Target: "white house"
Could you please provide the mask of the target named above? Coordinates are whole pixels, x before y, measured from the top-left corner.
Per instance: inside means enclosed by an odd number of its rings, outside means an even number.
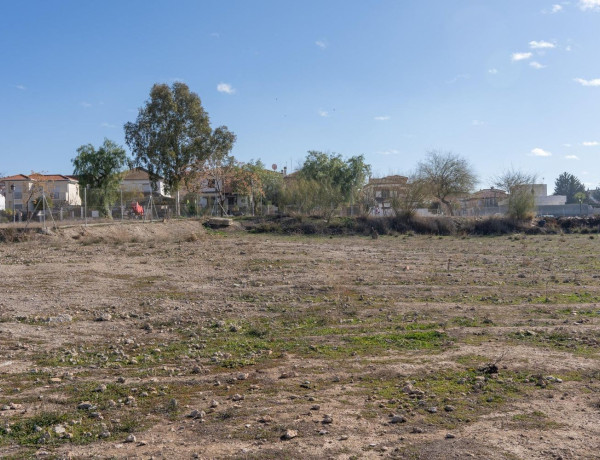
[[[161,196],[169,197],[170,195],[165,192],[165,186],[164,179],[159,177],[156,183],[156,190],[153,189],[149,173],[145,170],[141,168],[135,168],[125,172],[121,182],[121,186],[124,191],[130,191],[141,192],[145,195],[149,195],[153,192],[157,193]]]
[[[4,210],[5,208],[5,197],[0,192],[0,211]]]
[[[26,175],[20,174],[8,177],[0,178],[0,183],[3,183],[6,196],[5,207],[11,210],[20,211],[34,211],[36,201],[44,192],[49,202],[57,205],[78,206],[82,204],[79,192],[79,184],[77,179],[71,176],[56,174],[36,174]]]

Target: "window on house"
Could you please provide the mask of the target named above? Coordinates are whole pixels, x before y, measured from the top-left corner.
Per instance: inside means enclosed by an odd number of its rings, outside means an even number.
[[[54,189],[53,194],[53,199],[55,200],[59,200],[60,198],[60,187],[56,186]]]
[[[22,199],[22,186],[20,185],[16,185],[14,190],[14,194],[13,198],[16,200],[17,199]]]

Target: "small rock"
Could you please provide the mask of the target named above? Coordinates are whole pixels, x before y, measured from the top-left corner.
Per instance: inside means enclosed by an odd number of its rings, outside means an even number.
[[[316,411],[320,410],[320,405],[316,404],[311,406],[310,410]]]
[[[212,400],[210,404],[211,409],[212,408],[215,408],[219,406],[219,402],[215,400]]]
[[[340,438],[340,440],[345,441],[343,440],[348,440],[349,436],[348,438],[348,435],[342,435]]]
[[[446,405],[444,408],[445,411],[447,412],[451,412],[455,410],[455,408],[451,405]]]
[[[107,385],[103,384],[101,384],[93,390],[96,392],[105,392],[107,389]]]
[[[428,412],[434,414],[432,413],[437,413],[437,407],[430,407],[429,409],[428,407]]]
[[[91,403],[89,401],[85,401],[83,402],[82,402],[76,407],[80,410],[90,410],[96,407]]]
[[[282,440],[290,440],[298,436],[298,434],[296,430],[294,430],[288,429],[281,437]]]
[[[129,434],[125,440],[126,443],[131,443],[136,442],[136,437],[132,434]]]
[[[60,425],[57,425],[53,427],[53,429],[54,433],[58,435],[62,435],[66,433],[66,430],[64,426]]]
[[[239,373],[236,378],[238,379],[236,380],[245,380],[249,378],[249,374],[247,373]]]
[[[282,379],[292,378],[296,376],[296,373],[292,371],[293,372],[285,372],[280,375],[279,378]]]
[[[112,315],[108,313],[102,313],[94,320],[99,321],[111,321],[112,319]]]
[[[394,424],[407,422],[406,421],[406,420],[403,416],[399,415],[393,415],[390,420],[390,423]]]
[[[415,434],[422,433],[424,432],[422,428],[418,427],[413,427],[412,429],[412,433],[417,433]]]
[[[100,438],[107,438],[111,436],[111,433],[109,431],[105,430],[106,431],[102,431],[99,435]]]
[[[454,439],[456,436],[455,435],[451,433],[447,433],[445,436],[446,439]]]
[[[205,418],[206,414],[204,411],[195,409],[193,410],[192,410],[188,416],[188,417],[196,419],[201,419]]]
[[[232,400],[237,402],[238,401],[244,400],[246,398],[242,395],[238,394],[234,394],[232,397]]]
[[[60,314],[56,316],[48,318],[47,322],[52,323],[61,323],[72,322],[73,319],[71,315],[67,314]]]
[[[333,423],[333,419],[331,415],[329,414],[325,414],[322,421],[323,424],[329,424]]]

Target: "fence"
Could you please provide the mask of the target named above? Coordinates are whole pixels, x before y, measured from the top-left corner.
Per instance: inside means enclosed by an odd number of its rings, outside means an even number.
[[[0,223],[15,223],[22,226],[27,225],[47,226],[77,224],[86,224],[115,221],[151,221],[168,219],[178,217],[191,218],[214,215],[259,215],[274,214],[278,212],[278,207],[268,205],[244,206],[226,200],[222,202],[213,195],[189,194],[179,197],[168,197],[157,194],[123,188],[109,193],[100,189],[84,188],[79,195],[72,196],[41,192],[41,195],[22,200],[17,200],[17,205],[9,203],[6,210],[0,212]]]

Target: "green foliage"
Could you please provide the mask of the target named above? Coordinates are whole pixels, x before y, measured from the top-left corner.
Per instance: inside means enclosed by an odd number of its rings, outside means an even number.
[[[585,188],[582,182],[576,177],[570,173],[564,172],[557,178],[555,182],[555,186],[554,195],[565,195],[567,198],[567,203],[577,203],[580,201],[574,196],[578,193],[585,193]]]
[[[345,160],[338,154],[331,154],[315,151],[309,151],[302,168],[298,172],[296,177],[290,178],[280,196],[279,204],[293,207],[300,213],[316,213],[324,216],[328,222],[342,203],[350,202],[358,192],[359,188],[363,186],[370,172],[370,166],[365,163],[363,155],[355,156]]]
[[[80,146],[77,150],[78,155],[72,160],[74,167],[74,174],[79,177],[80,191],[81,195],[85,187],[90,187],[93,191],[88,198],[88,203],[96,203],[101,207],[101,211],[104,216],[110,216],[109,208],[116,202],[118,195],[118,189],[121,177],[121,172],[127,160],[125,149],[110,140],[105,138],[101,147],[97,150],[90,144]]]
[[[224,126],[211,130],[208,115],[202,106],[199,96],[191,91],[185,83],[177,82],[170,87],[165,84],[155,84],[151,89],[150,98],[140,110],[136,121],[126,123],[124,127],[126,142],[134,155],[136,164],[145,168],[154,182],[161,175],[169,192],[174,192],[178,190],[182,181],[188,177],[191,170],[200,168],[210,156],[221,158],[226,157],[233,146],[236,136]]]
[[[435,150],[428,152],[426,159],[418,164],[417,169],[416,177],[425,183],[428,187],[431,195],[441,202],[452,216],[454,210],[451,201],[453,199],[469,193],[473,188],[477,182],[477,177],[470,164],[465,159],[458,155],[451,152],[446,152]]]
[[[241,166],[242,170],[252,173],[258,181],[258,187],[254,187],[253,194],[254,203],[257,203],[262,197],[266,204],[273,204],[277,205],[282,192],[283,184],[283,177],[280,173],[266,169],[265,165],[259,160],[254,161],[250,160],[249,162],[244,164]]]
[[[280,197],[280,205],[289,207],[294,210],[302,214],[317,214],[325,217],[328,222],[340,204],[344,202],[345,198],[340,188],[327,181],[322,182],[312,179],[299,178],[288,182]]]
[[[349,200],[353,193],[364,184],[371,171],[370,165],[366,164],[363,155],[354,156],[345,161],[340,154],[329,154],[317,151],[309,151],[303,165],[298,174],[302,178],[309,181],[314,181],[338,190],[344,200]]]
[[[523,221],[532,218],[535,210],[535,202],[533,190],[530,186],[535,183],[536,177],[535,175],[522,172],[522,171],[511,169],[504,172],[496,178],[494,185],[508,194],[508,213],[510,217],[519,221]]]

